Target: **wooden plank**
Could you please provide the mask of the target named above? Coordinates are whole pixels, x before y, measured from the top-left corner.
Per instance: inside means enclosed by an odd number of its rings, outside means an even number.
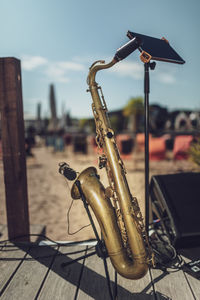
[[[179,271],[171,273],[165,273],[162,271],[158,269],[152,269],[151,271],[154,285],[157,299],[158,300],[166,299],[164,297],[175,300],[186,300],[191,299],[189,300],[195,299],[193,295],[186,279],[183,271]]]
[[[29,219],[28,204],[27,181],[25,151],[24,123],[23,116],[22,92],[21,77],[21,72],[20,61],[15,58],[6,57],[8,58],[0,58],[0,105],[1,113],[2,135],[2,148],[4,171],[4,176],[7,212],[8,230],[9,237],[10,239],[17,236],[23,236],[29,234]],[[28,236],[21,239],[22,240],[29,240]]]
[[[78,299],[90,300],[91,299],[99,299],[105,300],[110,298],[108,290],[103,260],[96,255],[87,258],[84,269],[80,287],[79,295]],[[138,299],[136,300],[154,299],[154,296],[151,296],[150,293],[152,291],[151,282],[149,274],[148,273],[145,277],[139,280],[129,280],[124,278],[117,274],[117,281],[118,285],[117,289],[118,295],[118,299]],[[108,257],[107,262],[111,281],[112,290],[114,289],[115,271]],[[145,290],[146,286],[148,290]]]
[[[124,278],[119,275],[118,284],[119,286],[123,287],[123,289],[119,288],[118,289],[119,300],[120,299],[130,299],[145,300],[147,299],[152,300],[156,300],[154,293],[153,288],[151,281],[151,277],[149,271],[148,272],[143,278],[136,280],[129,280]],[[124,289],[126,290],[129,291],[129,295],[127,294],[126,298],[125,296]]]
[[[75,245],[77,246],[63,246],[59,248],[59,251],[53,264],[50,272],[47,279],[44,284],[39,295],[38,300],[55,299],[63,300],[70,299],[76,299],[76,296],[79,285],[79,282],[83,267],[82,264],[83,260],[70,265],[63,268],[61,265],[63,263],[69,262],[78,257],[83,256],[84,252],[80,253],[76,253],[76,251],[84,250],[86,246],[81,246]]]
[[[12,278],[17,271],[27,254],[26,249],[22,250],[18,248],[13,244],[9,243],[6,243],[0,250],[0,268],[1,272],[0,273],[0,297],[4,291],[4,290],[9,283],[12,279]],[[15,258],[19,258],[18,260]],[[9,259],[14,259],[12,260]]]
[[[83,271],[83,275],[81,280],[80,287],[78,295],[78,299],[84,300],[99,299],[97,300],[106,299],[110,299],[108,290],[107,283],[103,261],[102,259],[97,256],[97,254],[94,255],[89,257],[88,257],[85,262],[85,266]],[[113,287],[114,274],[113,269],[111,266],[110,260],[108,258],[107,260],[108,270],[109,270],[110,280],[112,281],[112,285]],[[94,251],[96,249],[92,249],[87,253]]]
[[[182,256],[183,260],[187,263],[193,260],[200,260],[200,247],[196,247],[196,248],[185,249],[181,251]],[[200,299],[200,280],[192,276],[186,272],[184,272],[184,274],[186,277],[190,287],[191,287],[192,292],[194,295],[196,299]]]
[[[58,251],[52,247],[46,246],[38,246],[34,247],[32,246],[27,255],[25,259],[20,266],[10,282],[8,284],[2,295],[1,300],[12,300],[21,299],[19,300],[35,299],[43,281],[45,281],[47,275],[52,262],[53,262],[54,258]],[[19,249],[23,249],[25,247],[21,245]]]

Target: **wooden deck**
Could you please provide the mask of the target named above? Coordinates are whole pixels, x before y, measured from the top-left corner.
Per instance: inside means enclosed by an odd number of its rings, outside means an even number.
[[[94,242],[75,243],[72,245],[62,245],[39,243],[37,241],[34,243],[24,244],[0,243],[0,298],[10,300],[30,300],[35,299],[46,300],[99,299],[105,300],[110,299],[108,291],[103,260],[96,255],[83,259],[63,268],[62,263],[69,262],[83,255],[94,251]],[[127,280],[118,275],[117,278],[117,288],[118,294],[117,299],[158,300],[164,300],[168,299],[179,300],[183,300],[200,299],[200,281],[181,270],[173,273],[167,273],[157,269],[151,269],[144,278],[136,281]],[[185,250],[185,260],[198,259],[200,254],[200,248]],[[114,287],[114,271],[110,263],[109,259],[107,259],[112,288]],[[1,227],[1,231],[5,228]]]

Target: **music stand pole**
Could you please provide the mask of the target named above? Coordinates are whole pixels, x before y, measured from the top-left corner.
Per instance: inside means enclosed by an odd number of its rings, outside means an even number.
[[[144,63],[144,95],[145,115],[145,163],[145,226],[148,237],[149,221],[149,99],[150,87],[149,72],[149,68],[154,71],[156,64],[155,62],[150,63],[148,62],[149,63]]]
[[[149,85],[149,67],[152,71],[155,67],[156,63],[154,62],[150,62],[151,59],[154,60],[179,64],[184,64],[185,62],[179,55],[171,46],[168,41],[164,37],[160,39],[148,36],[130,31],[126,32],[130,40],[137,38],[141,40],[141,43],[139,49],[141,53],[140,57],[144,65],[144,82],[145,104],[145,225],[146,231],[148,235],[149,219],[149,94],[150,90]]]

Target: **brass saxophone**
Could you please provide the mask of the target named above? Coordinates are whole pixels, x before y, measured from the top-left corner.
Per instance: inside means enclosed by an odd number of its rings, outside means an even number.
[[[96,61],[90,68],[88,78],[88,83],[93,102],[92,106],[96,127],[96,140],[99,147],[103,149],[103,154],[99,158],[99,168],[105,167],[108,176],[109,186],[105,189],[99,178],[96,168],[90,167],[81,172],[77,179],[80,183],[82,190],[87,202],[92,209],[95,215],[100,227],[109,257],[116,271],[122,276],[129,279],[137,279],[141,278],[146,274],[151,256],[140,209],[136,198],[131,195],[127,181],[125,168],[117,147],[113,130],[111,128],[109,119],[107,113],[107,109],[103,94],[100,96],[98,90],[102,91],[95,80],[96,73],[100,70],[110,68],[120,60],[124,58],[120,48],[111,62],[106,64],[104,61]],[[81,196],[76,184],[74,182],[71,191],[72,198],[77,199]],[[127,57],[127,51],[125,53]]]

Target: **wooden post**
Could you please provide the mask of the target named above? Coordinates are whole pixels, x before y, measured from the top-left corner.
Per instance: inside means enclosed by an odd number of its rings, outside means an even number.
[[[4,171],[5,192],[6,198],[7,217],[8,229],[8,235],[9,239],[15,238],[19,236],[24,236],[29,234],[29,219],[28,204],[27,181],[26,167],[25,148],[24,121],[23,116],[22,90],[21,77],[21,71],[20,62],[17,58],[0,58],[0,99],[1,117],[2,139],[2,148]],[[29,237],[24,237],[19,239],[22,241],[30,241]]]

